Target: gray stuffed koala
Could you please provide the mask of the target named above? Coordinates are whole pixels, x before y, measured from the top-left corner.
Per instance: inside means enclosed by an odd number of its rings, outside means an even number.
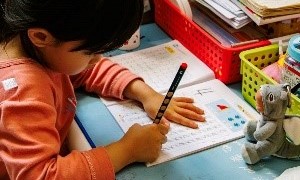
[[[261,109],[261,118],[257,121],[249,121],[246,125],[244,131],[246,139],[250,142],[246,142],[242,149],[242,156],[244,160],[247,164],[255,164],[263,158],[268,156],[273,155],[285,158],[300,158],[300,145],[296,145],[290,142],[286,137],[285,131],[283,127],[283,123],[286,118],[291,118],[285,116],[285,112],[290,105],[290,86],[287,84],[280,84],[278,85],[262,85],[260,91],[256,95],[257,108],[259,112]]]

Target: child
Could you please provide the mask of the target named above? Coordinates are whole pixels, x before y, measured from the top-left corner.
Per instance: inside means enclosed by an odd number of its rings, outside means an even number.
[[[160,124],[151,124],[142,126],[137,124],[133,125],[120,140],[103,147],[98,147],[88,151],[80,152],[75,150],[64,156],[59,153],[75,114],[76,101],[73,88],[83,87],[86,91],[96,93],[101,96],[123,99],[127,98],[140,101],[149,116],[154,118],[164,97],[145,84],[142,79],[131,73],[126,69],[99,55],[120,46],[139,28],[143,12],[143,0],[49,0],[45,1],[25,0],[1,0],[0,21],[0,137],[0,179],[111,179],[115,179],[115,173],[127,165],[134,162],[150,162],[155,160],[158,156],[169,129],[168,120],[193,128],[197,128],[195,121],[203,121],[203,111],[192,104],[193,100],[189,98],[179,97],[172,100]]]

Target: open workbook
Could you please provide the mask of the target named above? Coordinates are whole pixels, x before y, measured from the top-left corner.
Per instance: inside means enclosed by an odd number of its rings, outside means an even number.
[[[155,162],[146,165],[151,166],[184,156],[192,153],[200,151],[243,137],[243,126],[249,119],[258,119],[258,113],[243,100],[235,94],[225,85],[220,81],[215,78],[213,72],[201,61],[190,52],[181,44],[177,40],[150,48],[113,57],[112,60],[117,62],[128,68],[145,79],[146,82],[159,92],[165,93],[169,88],[181,63],[184,62],[189,65],[174,96],[184,96],[193,98],[197,106],[205,110],[206,122],[198,122],[199,128],[193,129],[176,124],[171,122],[171,129],[167,135],[168,141],[163,145],[161,153]],[[124,133],[135,123],[148,124],[153,122],[142,109],[140,105],[132,101],[105,101],[106,105],[110,112],[112,114]]]
[[[179,88],[189,86],[197,83],[206,81],[215,78],[214,72],[195,56],[188,50],[177,40],[173,40],[173,41],[141,50],[119,55],[109,58],[114,62],[126,67],[136,74],[143,78],[143,80],[155,90],[162,93],[166,92],[169,88],[177,72],[180,65],[184,62],[188,64],[188,67],[178,87]],[[103,102],[107,105],[113,104],[117,101],[111,100],[113,99],[102,98]]]

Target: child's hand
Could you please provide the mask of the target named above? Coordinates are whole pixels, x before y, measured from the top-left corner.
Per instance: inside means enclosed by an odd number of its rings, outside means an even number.
[[[123,137],[118,141],[105,146],[105,148],[113,164],[115,172],[117,172],[125,166],[134,162],[152,162],[156,160],[161,150],[162,146],[167,140],[166,134],[168,133],[170,127],[169,123],[166,119],[162,118],[160,124],[154,124],[154,123],[142,126],[138,124],[134,124],[134,125],[130,127]]]
[[[164,119],[163,118],[160,124],[150,124],[142,126],[138,124],[135,124],[129,128],[129,129],[121,140],[125,146],[129,151],[128,150],[128,155],[132,158],[131,161],[134,162],[152,162],[156,160],[159,155],[160,152],[162,147],[162,144],[166,142],[167,140],[166,134],[168,133],[170,126],[168,121]]]
[[[204,115],[204,111],[201,109],[193,105],[193,99],[185,97],[174,97],[169,104],[166,111],[165,110],[164,116],[167,120],[172,121],[185,126],[193,128],[198,128],[198,124],[194,121],[205,121],[205,118],[201,115]],[[144,108],[148,115],[153,119],[154,119],[158,111],[164,98],[164,96],[158,93],[157,94],[153,96],[147,101],[143,103]]]
[[[193,105],[193,99],[184,97],[174,97],[170,102],[164,115],[167,120],[172,121],[185,126],[193,128],[198,128],[196,121],[203,121],[205,120],[203,116],[204,112],[203,110]],[[154,119],[164,99],[164,97],[162,94],[158,93],[149,86],[142,81],[138,79],[129,83],[123,93],[125,97],[136,100],[142,103],[145,110],[150,118]]]

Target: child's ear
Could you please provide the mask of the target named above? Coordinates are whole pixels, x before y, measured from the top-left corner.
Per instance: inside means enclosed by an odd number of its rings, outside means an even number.
[[[30,28],[27,33],[28,33],[28,36],[32,43],[37,47],[43,48],[43,47],[47,46],[52,45],[56,42],[54,37],[46,30],[42,28]]]

